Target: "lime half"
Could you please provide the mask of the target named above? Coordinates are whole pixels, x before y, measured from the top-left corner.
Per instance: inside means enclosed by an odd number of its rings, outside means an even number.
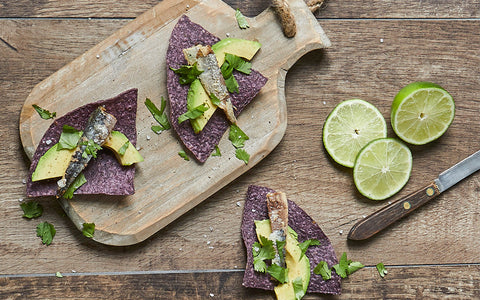
[[[394,195],[406,184],[410,176],[412,165],[412,155],[408,147],[398,140],[391,138],[381,138],[371,142],[360,151],[357,157],[353,171],[354,183],[361,194],[372,200],[383,200]]]
[[[359,151],[367,144],[374,139],[383,138],[387,136],[387,126],[384,118],[377,108],[371,104],[363,100],[357,99],[353,99],[342,102],[336,106],[326,119],[323,129],[323,139],[324,147],[332,158],[338,163],[344,166],[352,168],[354,165],[355,159]]]
[[[455,113],[455,105],[452,96],[444,89],[436,84],[428,82],[414,82],[403,88],[395,97],[391,109],[391,121],[393,129],[399,138],[411,144],[418,145],[422,145],[430,142],[438,138],[443,135],[453,121]]]

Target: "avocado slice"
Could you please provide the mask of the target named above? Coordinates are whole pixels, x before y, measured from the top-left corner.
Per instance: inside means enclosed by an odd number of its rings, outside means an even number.
[[[229,53],[246,59],[250,61],[260,48],[261,46],[261,42],[235,38],[226,38],[221,40],[212,46],[212,49],[217,59],[219,67],[221,67],[225,60],[225,53]]]
[[[35,170],[32,174],[32,182],[63,176],[69,164],[75,149],[65,149],[57,150],[58,143],[52,146],[39,160]],[[126,167],[135,163],[143,161],[143,158],[133,145],[129,143],[128,147],[123,155],[117,152],[129,140],[123,133],[116,131],[112,131],[110,136],[104,144],[103,147],[111,149],[120,163]]]
[[[187,105],[190,107],[196,107],[204,104],[208,106],[208,110],[204,111],[202,115],[197,118],[190,120],[192,126],[196,134],[203,130],[208,121],[215,111],[217,107],[212,103],[210,98],[207,94],[202,85],[199,79],[197,79],[192,82],[188,91],[187,98]]]
[[[288,231],[286,235],[285,254],[285,259],[288,270],[288,282],[277,285],[274,289],[277,299],[293,300],[297,299],[293,283],[294,280],[301,280],[303,287],[303,293],[306,293],[310,279],[310,263],[308,257],[305,255],[301,256],[302,251],[298,245],[297,234],[292,228],[288,227]],[[267,220],[255,221],[257,238],[260,240],[259,236],[263,236],[268,238],[272,231],[271,232],[270,219],[265,219]]]

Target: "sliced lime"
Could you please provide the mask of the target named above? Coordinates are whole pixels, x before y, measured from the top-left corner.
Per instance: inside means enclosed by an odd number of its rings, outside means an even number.
[[[394,195],[406,184],[410,176],[412,165],[412,155],[408,147],[398,140],[391,138],[382,138],[373,141],[366,145],[358,154],[353,171],[354,183],[361,194],[372,200],[383,200]]]
[[[371,104],[363,100],[357,99],[353,99],[342,102],[336,106],[326,119],[323,129],[323,139],[324,147],[332,158],[338,163],[344,166],[352,168],[354,165],[355,159],[359,151],[367,144],[374,139],[383,138],[387,136],[387,126],[384,118],[377,108]]]
[[[452,96],[444,89],[436,84],[428,82],[414,82],[403,88],[396,96],[392,104],[391,113],[391,121],[393,129],[399,138],[411,144],[418,145],[422,145],[430,142],[438,138],[443,135],[453,121],[455,113],[455,105]]]

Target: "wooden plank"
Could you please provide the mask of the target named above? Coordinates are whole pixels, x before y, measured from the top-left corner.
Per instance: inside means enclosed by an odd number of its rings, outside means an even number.
[[[64,298],[87,299],[165,299],[169,298],[184,299],[273,299],[273,292],[244,288],[242,285],[243,271],[211,271],[207,270],[196,272],[161,272],[150,274],[141,273],[122,275],[85,275],[72,273],[64,274],[62,278],[58,278],[53,274],[42,276],[16,277],[0,277],[0,295],[1,299],[32,298]],[[443,266],[387,267],[388,274],[382,279],[374,267],[365,268],[353,274],[342,282],[342,295],[333,298],[338,299],[472,299],[478,299],[480,295],[480,267],[476,265],[464,265],[460,266]],[[308,294],[302,299],[331,299],[332,297],[315,294]]]

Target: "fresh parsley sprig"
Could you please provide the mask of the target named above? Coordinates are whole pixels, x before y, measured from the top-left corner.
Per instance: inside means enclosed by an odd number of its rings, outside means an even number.
[[[35,104],[32,105],[32,106],[37,112],[41,118],[46,120],[47,119],[55,118],[56,116],[56,112],[51,112],[47,110],[42,108],[39,106]]]
[[[163,96],[162,98],[161,96],[161,106],[159,110],[152,101],[148,98],[146,98],[145,102],[144,102],[147,108],[159,124],[160,125],[155,125],[150,128],[154,131],[154,132],[158,134],[165,130],[167,130],[171,128],[171,126],[168,120],[168,118],[165,112],[166,105],[166,101]]]
[[[197,63],[192,64],[194,65],[183,65],[181,66],[177,69],[170,67],[171,70],[175,73],[179,75],[179,81],[181,85],[189,84],[195,80],[203,71],[200,71],[197,67]]]
[[[38,238],[39,236],[42,240],[42,243],[48,246],[49,245],[51,244],[56,233],[56,231],[53,225],[47,222],[43,222],[43,223],[38,224],[36,230]]]
[[[24,202],[20,204],[20,206],[24,212],[23,217],[29,219],[36,218],[40,217],[43,213],[43,208],[39,202],[35,201],[27,201],[29,202]]]

